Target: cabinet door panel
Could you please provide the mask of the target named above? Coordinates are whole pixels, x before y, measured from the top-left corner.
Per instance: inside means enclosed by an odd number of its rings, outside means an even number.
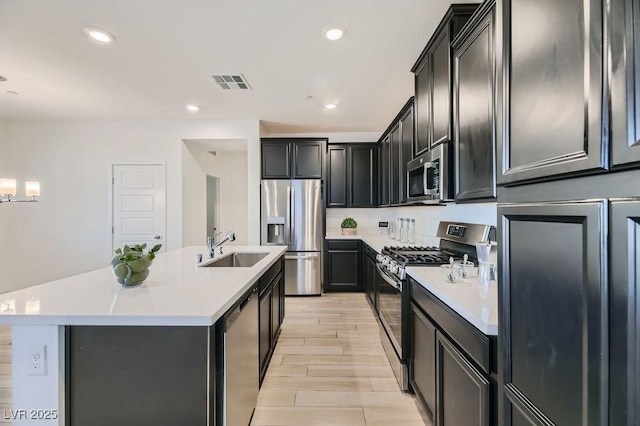
[[[398,123],[391,131],[390,138],[390,187],[389,191],[390,197],[390,204],[398,204],[400,200],[400,127]]]
[[[271,290],[267,290],[267,293],[260,298],[259,313],[259,344],[260,364],[261,372],[266,371],[267,363],[271,349],[272,338],[271,333]]]
[[[439,426],[452,426],[469,425],[488,426],[490,417],[490,382],[471,364],[465,358],[441,333],[437,332],[436,338],[437,352],[437,402],[438,410],[435,423]]]
[[[598,0],[504,0],[503,17],[505,36],[504,59],[509,66],[505,66],[505,101],[503,117],[507,122],[502,128],[508,129],[504,139],[503,151],[499,155],[501,172],[497,183],[507,184],[535,179],[544,179],[588,171],[603,170],[606,166],[606,149],[602,136],[602,95],[603,87],[602,64],[602,2]]]
[[[636,168],[640,162],[640,4],[633,0],[617,0],[609,3],[609,12],[607,16],[610,33],[609,44],[609,64],[611,103],[611,120],[612,163],[614,167],[635,164]]]
[[[611,266],[610,283],[610,315],[611,319],[610,332],[610,411],[609,425],[636,425],[640,423],[640,364],[640,272],[640,199],[614,201],[611,205],[611,221],[610,240],[612,245],[610,255]]]
[[[605,387],[607,347],[606,340],[608,322],[606,306],[607,295],[603,257],[606,252],[605,230],[606,202],[597,202],[555,203],[505,206],[499,207],[500,239],[499,263],[501,267],[499,291],[501,306],[500,333],[503,337],[502,347],[504,388],[507,398],[524,405],[531,405],[547,421],[556,424],[606,424],[607,402]]]
[[[273,286],[272,290],[271,317],[271,325],[272,345],[275,346],[275,340],[278,332],[280,328],[280,324],[281,288],[281,280],[279,276],[277,283]]]
[[[436,326],[423,314],[421,310],[412,303],[411,306],[411,316],[410,331],[411,335],[410,378],[411,384],[415,392],[426,406],[427,415],[432,419],[436,411]]]
[[[380,197],[379,201],[380,205],[389,205],[390,197],[389,188],[390,190],[390,136],[386,136],[380,143],[380,162],[379,185]]]
[[[375,148],[370,146],[364,147],[351,146],[350,148],[349,169],[350,174],[349,195],[349,205],[352,207],[374,207],[376,204],[376,185],[375,187],[376,175],[375,171],[376,165]]]
[[[407,189],[407,163],[413,159],[413,148],[415,128],[414,127],[414,108],[411,106],[401,119],[401,133],[400,137],[401,141],[400,163],[400,201],[406,200],[408,196]]]
[[[347,147],[330,147],[328,151],[328,164],[329,194],[327,206],[330,207],[347,207]]]
[[[327,251],[328,259],[327,263],[328,271],[328,282],[327,291],[360,291],[359,274],[359,251]]]
[[[450,41],[448,28],[443,31],[435,45],[430,56],[432,73],[433,73],[431,115],[432,128],[431,147],[440,143],[451,141],[450,125],[451,119],[451,88]]]
[[[430,65],[426,57],[423,62],[416,71],[415,76],[415,98],[416,132],[416,138],[414,144],[414,155],[417,155],[429,149],[430,143],[430,102],[431,82],[432,74],[430,69]]]
[[[290,146],[288,142],[262,142],[262,179],[288,179],[290,176]]]
[[[293,145],[294,149],[293,168],[292,179],[318,179],[322,178],[323,154],[324,144],[319,141],[314,141],[312,142],[294,142]]]
[[[454,53],[454,93],[455,135],[454,140],[456,165],[455,169],[456,201],[483,200],[496,197],[495,162],[495,133],[494,64],[493,11],[490,12]]]

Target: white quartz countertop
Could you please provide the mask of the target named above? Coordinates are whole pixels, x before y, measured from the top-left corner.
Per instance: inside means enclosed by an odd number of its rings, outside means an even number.
[[[422,286],[486,335],[498,336],[498,317],[497,286],[494,280],[487,286],[482,285],[477,278],[468,278],[458,283],[448,283],[439,267],[414,266],[406,269],[407,274],[413,278]]]
[[[140,325],[211,326],[286,252],[286,246],[225,246],[225,253],[236,252],[265,252],[270,253],[251,268],[209,268],[196,266],[196,253],[207,253],[204,247],[194,246],[159,254],[150,269],[150,276],[142,286],[131,288],[123,288],[115,281],[110,267],[44,284],[0,295],[0,324],[25,325]]]

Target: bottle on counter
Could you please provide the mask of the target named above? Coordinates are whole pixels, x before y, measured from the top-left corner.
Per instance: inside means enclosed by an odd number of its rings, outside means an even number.
[[[401,230],[403,222],[403,219],[399,218],[398,217],[396,221],[395,238],[396,240],[401,241]]]
[[[407,237],[408,225],[409,224],[408,219],[403,218],[402,220],[401,218],[401,226],[400,241],[404,243],[408,242],[407,241]]]
[[[408,231],[408,243],[413,244],[415,243],[415,219],[411,218],[410,221]]]

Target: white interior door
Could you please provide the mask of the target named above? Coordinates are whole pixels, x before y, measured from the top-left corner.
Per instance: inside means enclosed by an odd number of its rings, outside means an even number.
[[[113,165],[113,250],[119,248],[126,244],[131,245],[146,243],[150,247],[158,243],[163,243],[162,251],[166,250],[165,236],[166,228],[166,196],[165,165]]]

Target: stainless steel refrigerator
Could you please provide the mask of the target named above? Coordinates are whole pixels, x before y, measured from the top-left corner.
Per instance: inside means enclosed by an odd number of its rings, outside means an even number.
[[[322,186],[320,180],[261,180],[261,245],[288,245],[288,250],[285,256],[285,295],[320,295],[322,291],[322,259],[323,229]]]

